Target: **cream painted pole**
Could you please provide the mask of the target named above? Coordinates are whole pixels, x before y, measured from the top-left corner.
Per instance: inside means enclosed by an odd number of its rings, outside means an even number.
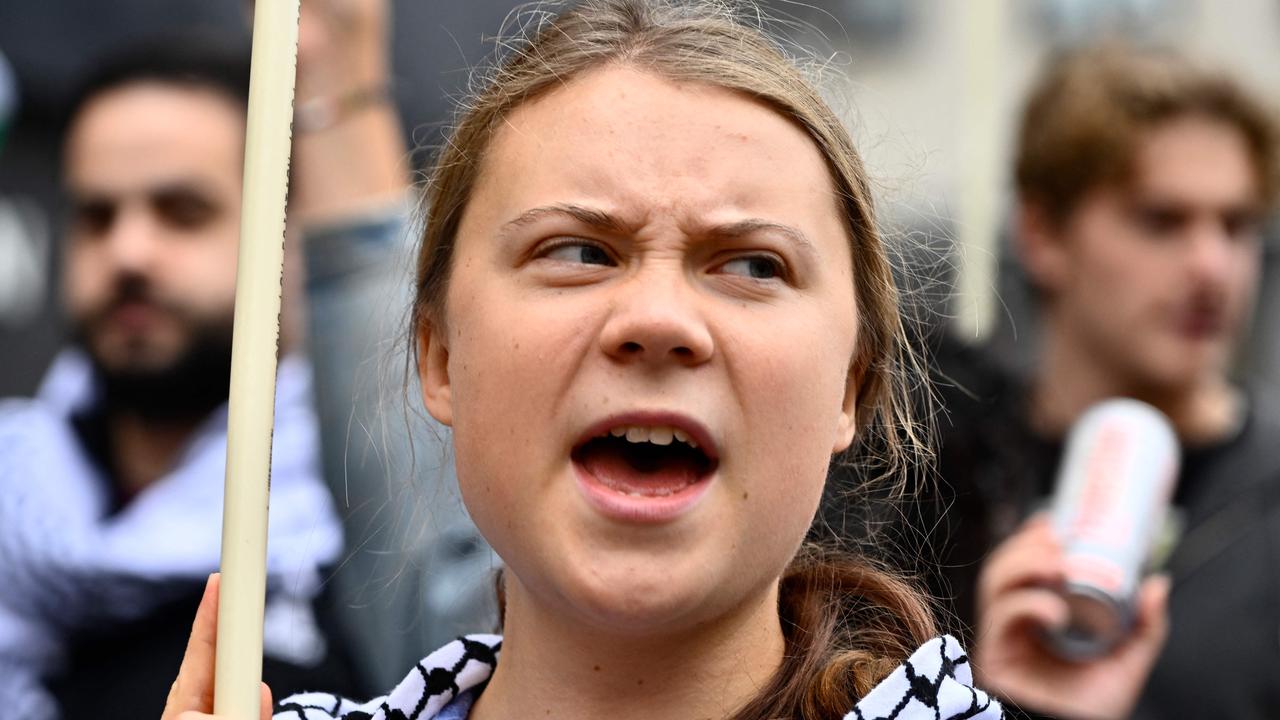
[[[259,0],[255,3],[245,159],[229,403],[228,434],[214,700],[214,714],[234,720],[259,719],[271,447],[280,316],[284,234],[300,0]]]
[[[960,187],[958,238],[961,261],[958,280],[957,326],[963,335],[973,340],[983,340],[991,334],[996,317],[996,275],[999,246],[1002,157],[1001,148],[1006,139],[1001,136],[1001,66],[1004,51],[1006,0],[983,0],[962,5],[965,79],[965,94],[962,119],[962,162],[964,180]]]

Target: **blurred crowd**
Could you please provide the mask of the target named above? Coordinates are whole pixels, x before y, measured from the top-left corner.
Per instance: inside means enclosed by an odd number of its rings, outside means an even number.
[[[1007,181],[985,251],[1001,262],[986,282],[1008,315],[975,338],[955,294],[922,292],[907,314],[929,376],[916,403],[933,426],[934,462],[911,469],[912,493],[867,504],[867,469],[835,467],[813,536],[854,547],[918,578],[937,600],[942,622],[968,646],[980,681],[1025,717],[1280,717],[1280,458],[1280,396],[1275,395],[1275,210],[1280,188],[1279,95],[1195,53],[1162,46],[1140,30],[1144,3],[1044,3],[1046,50],[1000,144]],[[207,576],[218,568],[226,413],[249,63],[249,6],[240,2],[116,3],[64,2],[0,8],[0,396],[0,509],[0,717],[158,717]],[[279,697],[316,687],[362,696],[387,686],[426,651],[463,632],[496,626],[495,556],[471,523],[454,487],[446,430],[421,412],[407,324],[418,195],[413,183],[472,68],[514,2],[393,3],[388,0],[303,0],[274,443],[264,677]],[[1141,587],[1130,636],[1105,658],[1045,661],[1036,629],[1061,623],[1046,595],[1061,575],[1061,550],[1034,516],[1052,493],[1067,431],[1092,404],[1109,397],[1140,398],[1168,416],[1183,448],[1175,504],[1177,539],[1161,570]],[[801,11],[780,2],[781,30],[881,54],[869,64],[910,52],[915,3],[831,2]],[[956,287],[966,248],[936,216],[929,232],[900,232],[908,287]],[[859,114],[879,114],[856,88],[847,92]],[[1266,18],[1280,33],[1280,6]],[[888,211],[890,224],[917,211]]]

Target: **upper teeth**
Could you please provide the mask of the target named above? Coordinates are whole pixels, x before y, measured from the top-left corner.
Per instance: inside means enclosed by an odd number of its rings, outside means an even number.
[[[674,440],[687,444],[695,449],[699,445],[682,430],[668,426],[640,426],[628,425],[615,427],[610,430],[609,434],[615,437],[624,437],[628,442],[635,443],[647,442],[659,445],[669,445]]]

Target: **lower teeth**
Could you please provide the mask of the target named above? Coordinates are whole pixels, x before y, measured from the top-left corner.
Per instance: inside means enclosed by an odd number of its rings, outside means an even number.
[[[652,491],[644,492],[629,490],[622,490],[619,488],[614,488],[628,496],[637,498],[658,497],[667,497],[689,486],[686,485],[679,488],[671,489],[667,488],[656,489]]]

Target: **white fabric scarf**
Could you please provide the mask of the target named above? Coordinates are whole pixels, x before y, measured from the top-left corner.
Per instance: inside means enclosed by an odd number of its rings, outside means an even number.
[[[137,620],[216,570],[219,564],[222,502],[226,445],[226,407],[214,412],[195,434],[171,472],[133,498],[122,510],[108,517],[111,494],[104,477],[87,456],[69,420],[96,399],[92,372],[85,356],[70,350],[59,356],[35,399],[0,401],[0,709],[27,720],[56,718],[55,704],[42,687],[41,677],[56,671],[63,658],[64,637],[81,629]],[[279,367],[273,447],[268,562],[268,618],[265,641],[267,654],[303,662],[324,652],[311,624],[311,633],[273,628],[273,617],[285,625],[296,620],[301,609],[309,620],[309,603],[321,587],[320,567],[334,561],[342,549],[341,529],[319,471],[316,421],[310,403],[310,367],[299,358],[284,358]]]

